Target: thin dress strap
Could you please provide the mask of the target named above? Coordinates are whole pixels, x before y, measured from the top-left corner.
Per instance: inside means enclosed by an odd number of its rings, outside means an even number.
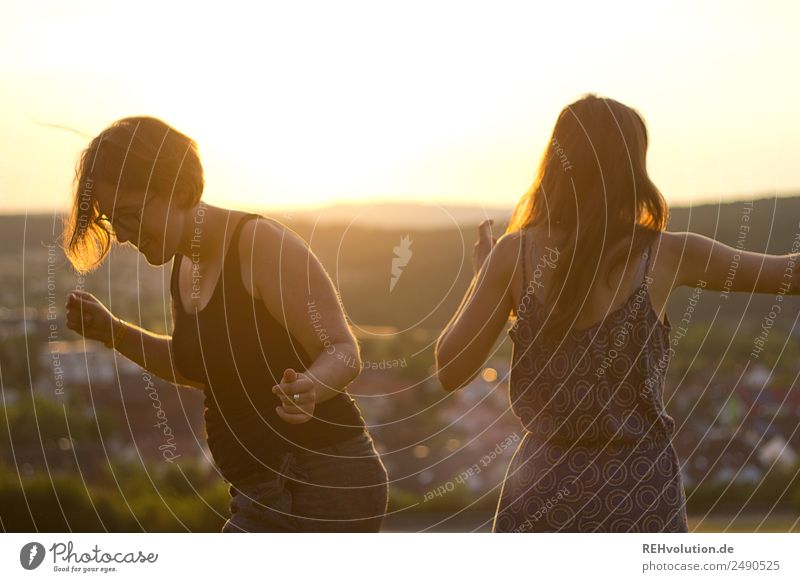
[[[649,275],[649,271],[650,259],[652,255],[652,250],[653,242],[651,242],[645,252],[646,256],[645,268],[644,272],[644,276],[648,276]]]
[[[640,286],[644,284],[649,271],[649,266],[652,242],[643,252],[641,258],[634,282],[635,282],[634,291]]]

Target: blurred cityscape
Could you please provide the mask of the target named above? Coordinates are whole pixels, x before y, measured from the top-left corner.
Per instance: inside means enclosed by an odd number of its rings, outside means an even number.
[[[5,531],[62,530],[218,531],[227,511],[227,491],[213,464],[204,439],[202,391],[165,383],[97,342],[83,339],[66,328],[63,307],[67,291],[82,284],[119,315],[156,332],[169,333],[171,324],[167,286],[168,268],[150,268],[128,247],[115,248],[106,264],[84,280],[75,276],[47,235],[53,218],[38,217],[40,237],[0,252],[0,377],[3,412],[0,421],[0,518]],[[469,279],[446,280],[449,293],[421,286],[448,259],[423,247],[455,238],[455,233],[412,233],[415,256],[391,296],[387,290],[391,251],[372,262],[360,255],[340,263],[327,254],[325,240],[337,236],[335,230],[321,234],[319,257],[333,274],[361,346],[364,370],[349,389],[368,424],[390,475],[391,500],[387,531],[488,530],[506,468],[524,430],[510,411],[507,386],[511,345],[504,332],[479,377],[456,394],[443,391],[433,375],[433,345],[439,332],[454,311]],[[800,329],[794,325],[799,309],[795,298],[787,298],[762,351],[754,357],[753,345],[770,301],[720,298],[712,291],[697,300],[689,291],[674,296],[669,307],[676,349],[668,373],[665,407],[676,422],[675,446],[681,462],[690,513],[701,528],[735,529],[731,516],[752,516],[742,530],[797,531],[800,512],[800,433],[800,392],[797,388]],[[386,321],[381,321],[364,305],[376,302],[386,307]],[[376,232],[364,231],[361,247],[378,246]],[[384,233],[388,248],[401,238],[397,233]],[[34,493],[47,501],[28,502]]]

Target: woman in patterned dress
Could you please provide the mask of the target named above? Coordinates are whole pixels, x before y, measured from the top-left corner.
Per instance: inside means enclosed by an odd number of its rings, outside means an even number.
[[[436,351],[438,379],[449,392],[470,383],[482,367],[512,313],[515,321],[508,332],[513,343],[510,389],[510,406],[526,430],[508,468],[492,528],[497,532],[688,532],[679,462],[671,441],[675,424],[662,405],[664,374],[673,350],[669,335],[671,325],[664,309],[671,292],[678,287],[777,294],[795,293],[799,255],[768,255],[738,250],[698,234],[664,231],[668,213],[663,197],[646,171],[647,131],[640,113],[614,100],[587,94],[561,111],[531,189],[521,198],[505,234],[495,242],[489,220],[481,224],[474,252],[475,276],[458,310],[439,338]]]

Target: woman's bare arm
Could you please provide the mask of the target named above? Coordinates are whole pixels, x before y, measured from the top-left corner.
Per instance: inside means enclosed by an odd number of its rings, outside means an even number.
[[[312,381],[316,403],[330,399],[341,393],[360,373],[361,361],[357,342],[348,325],[343,308],[333,284],[320,262],[302,238],[289,228],[276,221],[259,219],[246,224],[242,232],[243,256],[251,259],[254,291],[269,311],[292,335],[313,361],[304,374]]]
[[[75,289],[67,295],[66,310],[67,327],[86,338],[102,342],[108,346],[112,346],[123,355],[155,375],[171,383],[202,389],[203,385],[181,376],[175,368],[171,337],[155,334],[130,323],[124,322],[112,314],[102,302],[89,292]]]
[[[172,349],[172,337],[156,334],[127,322],[116,322],[115,326],[123,325],[124,329],[116,334],[119,339],[115,347],[118,352],[160,378],[177,385],[193,387],[202,390],[204,385],[184,377],[176,370],[174,353]]]
[[[672,254],[677,255],[677,286],[693,286],[702,281],[708,289],[721,291],[778,294],[800,294],[800,255],[796,254],[774,255],[740,250],[699,234],[686,232],[679,233],[665,233],[669,238]]]
[[[474,277],[456,313],[440,335],[436,347],[436,364],[438,380],[447,391],[458,389],[469,383],[481,369],[491,349],[509,318],[513,305],[510,293],[518,258],[522,250],[520,233],[506,234],[498,240]]]

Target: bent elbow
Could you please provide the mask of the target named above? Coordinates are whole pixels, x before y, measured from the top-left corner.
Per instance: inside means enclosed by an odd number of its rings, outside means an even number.
[[[437,380],[445,391],[452,392],[462,387],[468,382],[454,367],[453,363],[448,360],[442,360],[437,354],[436,374]]]
[[[479,373],[485,360],[485,355],[481,353],[476,353],[474,349],[468,351],[463,345],[453,345],[447,346],[443,341],[436,346],[435,354],[436,368],[436,375],[439,382],[446,391],[451,392],[465,387],[471,383]]]
[[[445,391],[450,392],[457,390],[467,384],[469,380],[458,368],[457,356],[447,349],[447,346],[443,339],[440,339],[436,347],[435,352],[436,372],[437,380]]]
[[[357,345],[349,343],[346,343],[339,347],[339,356],[344,364],[348,373],[347,383],[348,384],[358,378],[362,370],[363,363]]]
[[[447,392],[452,392],[460,388],[463,384],[459,383],[452,375],[440,370],[437,373],[437,379],[442,388]]]

